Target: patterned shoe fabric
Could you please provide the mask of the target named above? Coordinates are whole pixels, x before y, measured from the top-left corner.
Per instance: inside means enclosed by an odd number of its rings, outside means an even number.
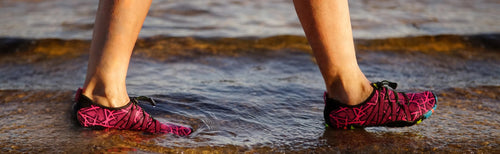
[[[131,102],[124,106],[119,108],[111,108],[100,105],[94,102],[82,94],[82,89],[78,89],[75,98],[74,110],[76,114],[77,121],[84,127],[98,129],[110,128],[131,130],[140,131],[151,133],[170,133],[182,136],[186,136],[192,133],[192,129],[190,128],[172,124],[163,124],[153,118],[140,107],[137,100],[131,97]]]
[[[432,92],[427,91],[419,93],[410,93],[396,92],[395,90],[398,84],[384,80],[381,82],[372,83],[374,90],[369,98],[364,102],[358,105],[352,106],[346,105],[327,97],[326,92],[324,97],[325,101],[325,105],[324,116],[327,126],[338,129],[350,129],[374,126],[400,127],[409,126],[419,123],[424,119],[429,118],[436,108],[437,98]]]

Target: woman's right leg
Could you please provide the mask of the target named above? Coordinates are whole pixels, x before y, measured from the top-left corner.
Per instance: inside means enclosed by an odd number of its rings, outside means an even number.
[[[325,99],[325,107],[324,114],[326,123],[334,128],[341,128],[345,129],[349,128],[375,126],[409,126],[420,122],[430,116],[436,107],[437,99],[435,95],[429,91],[418,93],[402,93],[394,91],[397,84],[385,81],[374,83],[370,83],[361,71],[356,60],[347,0],[294,0],[294,4],[301,23],[325,81],[327,92]]]
[[[308,1],[302,0],[295,0],[294,2],[297,13],[309,43],[313,50],[314,55],[324,79],[326,85],[327,93],[329,97],[340,101],[348,105],[355,105],[359,104],[368,98],[374,89],[370,86],[370,82],[365,76],[358,65],[355,53],[348,6],[347,0],[323,0],[325,1],[315,0]]]

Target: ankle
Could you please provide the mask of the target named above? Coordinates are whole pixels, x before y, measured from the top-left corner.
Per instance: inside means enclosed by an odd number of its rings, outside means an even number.
[[[327,87],[327,93],[329,98],[337,100],[344,104],[349,105],[356,105],[360,104],[366,100],[370,96],[373,91],[373,87],[371,86],[369,81],[365,78],[365,80],[359,80],[347,82],[343,81],[338,81],[334,82]]]
[[[100,90],[93,88],[84,88],[82,94],[89,98],[94,102],[103,106],[114,108],[122,107],[123,106],[127,105],[130,101],[130,100],[126,91],[124,92],[113,91],[105,90]]]

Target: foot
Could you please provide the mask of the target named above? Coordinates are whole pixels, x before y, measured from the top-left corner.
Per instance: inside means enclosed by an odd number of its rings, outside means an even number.
[[[325,93],[325,105],[324,116],[327,126],[339,129],[350,129],[374,126],[401,127],[413,125],[419,123],[424,119],[429,118],[436,108],[437,98],[432,92],[427,91],[419,93],[409,93],[397,92],[393,89],[397,87],[396,83],[385,81],[372,83],[373,91],[370,97],[364,102],[360,104],[352,106],[343,104],[336,100],[328,98]]]
[[[84,95],[82,93],[82,89],[78,89],[75,98],[76,103],[74,107],[74,111],[76,112],[76,116],[77,120],[83,127],[100,129],[105,128],[123,129],[130,130],[141,131],[151,133],[170,133],[182,136],[185,136],[191,134],[192,130],[191,128],[176,125],[172,124],[163,124],[153,118],[147,113],[139,106],[136,104],[138,103],[136,99],[132,99],[128,104],[122,107],[116,108],[105,107],[94,102]]]

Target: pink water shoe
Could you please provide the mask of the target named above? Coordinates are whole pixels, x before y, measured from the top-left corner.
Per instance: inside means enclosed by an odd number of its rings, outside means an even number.
[[[153,118],[138,105],[137,99],[131,97],[131,101],[125,106],[118,108],[105,107],[94,102],[90,99],[82,94],[82,89],[78,89],[75,98],[75,102],[74,110],[76,114],[77,121],[84,127],[96,129],[100,129],[109,128],[130,130],[141,131],[151,133],[170,133],[182,136],[186,136],[192,133],[192,129],[187,127],[171,124],[163,124]]]
[[[374,90],[367,100],[359,105],[351,106],[343,104],[333,99],[329,99],[325,92],[325,105],[324,116],[327,126],[338,129],[350,129],[374,126],[401,127],[414,125],[419,123],[424,119],[429,118],[436,108],[437,100],[436,95],[431,92],[427,91],[419,93],[410,93],[396,92],[395,89],[398,85],[395,83],[383,80],[382,82],[372,83]]]

